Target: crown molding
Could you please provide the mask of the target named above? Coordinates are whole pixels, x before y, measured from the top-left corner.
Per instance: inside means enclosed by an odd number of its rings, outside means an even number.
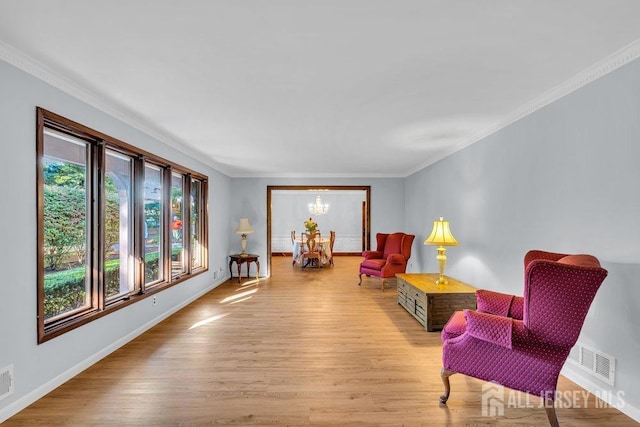
[[[193,148],[180,141],[173,136],[161,130],[154,124],[134,113],[110,101],[105,97],[78,84],[51,68],[0,40],[0,60],[4,61],[85,103],[144,133],[203,162],[217,169],[223,173],[220,165],[213,165],[209,162],[203,161],[203,156],[195,152]]]
[[[493,125],[477,133],[465,141],[458,144],[438,157],[432,158],[428,163],[424,163],[410,171],[407,176],[411,175],[416,172],[441,160],[446,157],[505,128],[523,118],[568,95],[577,90],[631,62],[640,57],[640,38],[626,46],[595,63],[566,81],[521,106]]]
[[[86,89],[47,66],[18,50],[0,41],[0,59],[39,79],[60,90],[82,101],[135,127],[148,133],[164,142],[168,139],[166,135],[158,135],[157,129],[150,129],[148,125],[139,121],[133,121],[131,112],[126,112],[121,108],[108,101],[103,97]]]
[[[237,177],[222,165],[206,160],[191,147],[160,129],[152,123],[109,101],[102,96],[79,85],[47,66],[5,43],[0,40],[0,59],[68,94],[157,139],[162,142],[196,158],[227,176]],[[491,126],[477,133],[470,138],[411,170],[402,176],[392,174],[391,177],[406,177],[437,162],[462,149],[491,135],[548,105],[640,57],[640,38],[594,64],[566,81],[521,106]],[[273,174],[273,177],[289,177],[297,175]],[[239,177],[254,176],[250,173],[237,175]],[[346,175],[340,175],[343,179]]]

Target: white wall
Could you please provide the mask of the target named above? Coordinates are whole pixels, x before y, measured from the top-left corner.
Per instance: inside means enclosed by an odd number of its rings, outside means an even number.
[[[209,203],[211,211],[215,210],[209,221],[210,265],[224,265],[229,249],[229,234],[227,220],[229,216],[230,179],[187,155],[169,147],[0,60],[0,145],[3,161],[0,171],[2,242],[0,246],[0,268],[2,275],[0,286],[0,369],[13,363],[15,378],[15,393],[0,402],[0,422],[156,323],[178,308],[226,279],[213,280],[213,270],[157,294],[158,305],[153,306],[150,300],[141,301],[42,344],[37,344],[36,296],[37,289],[36,204],[35,190],[36,186],[36,105],[44,108],[209,176]]]
[[[609,273],[592,306],[578,342],[614,356],[617,361],[614,388],[567,365],[564,373],[591,391],[605,390],[624,393],[625,406],[622,410],[640,421],[640,371],[637,366],[640,343],[638,308],[640,303],[640,95],[640,61],[636,60],[477,143],[409,177],[406,181],[406,229],[419,235],[422,242],[431,228],[431,221],[441,215],[451,221],[451,229],[461,246],[448,248],[447,274],[476,286],[521,295],[523,283],[523,256],[529,248],[569,253],[589,253],[597,256]],[[436,271],[435,248],[419,244],[414,260],[422,271]]]

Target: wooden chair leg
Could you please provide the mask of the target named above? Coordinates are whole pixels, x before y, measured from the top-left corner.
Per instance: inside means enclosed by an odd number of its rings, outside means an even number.
[[[555,408],[554,401],[550,399],[545,399],[545,409],[549,423],[551,427],[559,427],[559,423],[557,417]]]
[[[383,292],[385,288],[384,288],[386,280],[383,278],[382,279],[382,290]]]
[[[360,286],[362,282],[362,273],[360,273],[359,276],[359,281],[358,285]]]
[[[446,404],[450,394],[450,386],[449,377],[457,372],[449,370],[442,368],[441,373],[441,378],[445,389],[444,394],[440,396],[439,400],[441,404]]]

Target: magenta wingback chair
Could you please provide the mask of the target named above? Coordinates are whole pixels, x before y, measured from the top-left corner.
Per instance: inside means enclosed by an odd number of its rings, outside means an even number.
[[[558,426],[554,405],[557,383],[560,371],[579,335],[589,308],[601,284],[607,275],[597,259],[590,255],[569,255],[533,250],[526,254],[524,260],[525,272],[523,297],[483,290],[476,291],[477,311],[466,310],[455,312],[442,331],[443,348],[442,352],[443,368],[441,373],[445,391],[440,398],[440,403],[446,403],[450,393],[449,375],[460,373],[483,380],[496,382],[506,387],[539,396],[545,399],[545,408],[551,426]]]
[[[360,265],[359,274],[359,286],[362,282],[362,275],[374,276],[382,279],[382,290],[384,290],[384,286],[387,279],[394,278],[396,273],[405,273],[409,257],[410,259],[412,243],[416,236],[398,232],[393,234],[376,233],[377,249],[374,251],[364,251],[361,255],[365,258]]]

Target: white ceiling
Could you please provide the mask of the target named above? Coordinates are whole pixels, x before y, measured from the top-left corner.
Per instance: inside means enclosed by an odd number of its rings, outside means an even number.
[[[0,58],[47,78],[52,83],[205,162],[231,177],[328,177],[405,176],[469,144],[591,79],[587,72],[607,66],[640,40],[640,1],[632,0],[231,0],[1,0],[0,9]]]

